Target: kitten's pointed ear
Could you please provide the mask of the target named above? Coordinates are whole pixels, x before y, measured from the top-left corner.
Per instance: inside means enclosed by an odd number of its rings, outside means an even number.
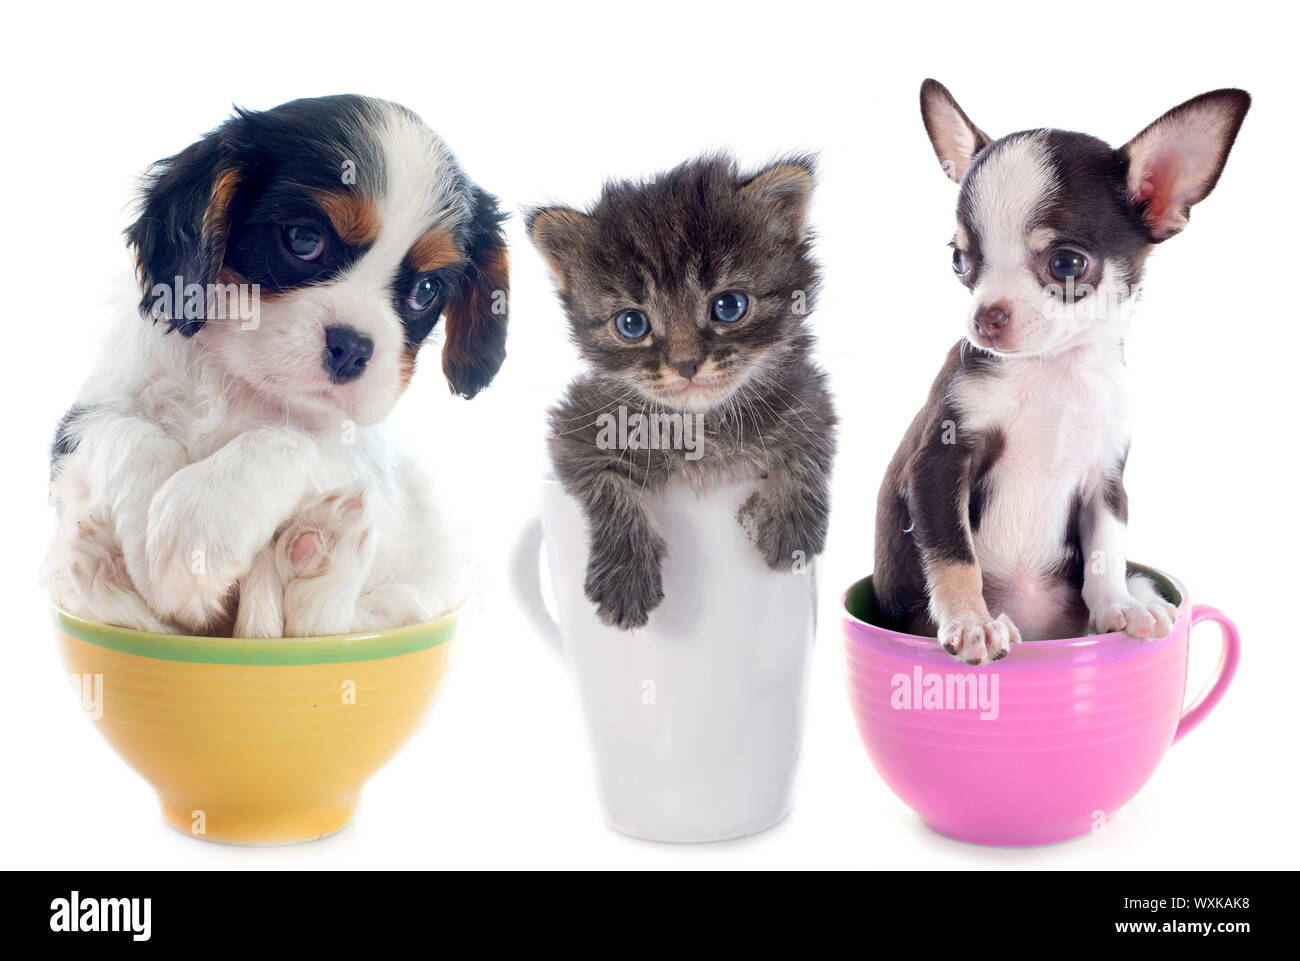
[[[1119,151],[1128,164],[1127,185],[1129,199],[1150,231],[1154,242],[1160,242],[1179,232],[1186,226],[1191,206],[1206,198],[1215,186],[1251,102],[1250,96],[1242,89],[1222,89],[1200,95],[1172,109],[1142,131]]]
[[[502,213],[495,198],[475,185],[471,191],[475,205],[468,244],[470,267],[469,275],[454,299],[445,307],[446,329],[442,360],[444,374],[454,392],[466,398],[471,398],[490,383],[504,361],[508,319],[509,261],[503,225],[506,215]]]
[[[805,235],[806,217],[814,180],[815,166],[811,157],[800,157],[781,161],[761,171],[742,185],[741,195],[770,210],[791,233],[796,241],[802,241]]]
[[[546,260],[559,285],[562,289],[567,286],[567,265],[590,230],[590,217],[569,207],[530,208],[525,215],[526,228],[532,242]]]
[[[953,181],[960,184],[974,157],[978,152],[992,142],[991,138],[974,125],[944,85],[933,79],[926,79],[922,85],[920,95],[922,119],[944,173]]]

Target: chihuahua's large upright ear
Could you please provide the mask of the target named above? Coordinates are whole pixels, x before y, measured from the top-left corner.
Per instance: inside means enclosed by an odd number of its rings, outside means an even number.
[[[991,138],[974,125],[944,85],[933,79],[925,79],[920,90],[921,113],[926,130],[945,174],[953,181],[960,184],[974,157],[978,152],[992,142]]]
[[[1247,92],[1237,89],[1222,89],[1200,95],[1172,109],[1142,131],[1119,151],[1128,165],[1127,180],[1128,196],[1156,243],[1179,233],[1186,225],[1191,207],[1205,198],[1216,185],[1251,101]]]
[[[504,361],[509,307],[509,259],[503,227],[506,216],[500,209],[495,197],[474,185],[471,189],[474,207],[467,245],[470,263],[469,272],[454,298],[445,309],[446,329],[442,360],[444,374],[453,392],[468,399],[474,396],[491,382]]]
[[[591,221],[588,215],[567,207],[556,206],[532,208],[526,212],[526,229],[533,244],[543,256],[561,290],[568,289],[568,266],[578,253],[584,240],[591,228]]]
[[[812,157],[802,156],[780,161],[769,166],[746,181],[740,188],[741,195],[768,210],[776,218],[775,222],[790,234],[796,242],[803,242],[806,230],[806,220],[815,174],[815,164]]]
[[[205,291],[214,282],[224,260],[232,207],[243,179],[233,151],[221,129],[213,133],[174,156],[154,164],[146,175],[138,217],[126,231],[128,243],[135,251],[138,278],[142,288],[141,312],[155,320],[163,320],[186,337],[196,334],[205,324],[206,298],[200,308],[192,305],[179,313],[160,309],[164,304],[172,304],[172,297],[160,298],[153,294],[156,284],[170,289],[179,281],[182,288],[199,283]]]

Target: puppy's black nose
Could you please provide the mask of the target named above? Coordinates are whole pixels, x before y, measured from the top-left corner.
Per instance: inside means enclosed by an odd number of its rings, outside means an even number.
[[[977,311],[974,322],[977,329],[981,334],[995,340],[1010,321],[1009,315],[1003,306],[997,304],[983,307]]]
[[[670,363],[682,376],[689,379],[694,377],[702,358],[696,357],[691,359],[681,360],[671,360]]]
[[[326,344],[323,354],[322,363],[335,383],[345,383],[355,379],[362,374],[373,352],[374,345],[372,340],[351,327],[335,325],[326,328]]]

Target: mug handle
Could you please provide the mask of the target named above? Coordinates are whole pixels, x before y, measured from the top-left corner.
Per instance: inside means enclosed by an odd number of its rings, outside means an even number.
[[[562,642],[559,625],[552,616],[543,599],[540,571],[543,543],[543,533],[540,518],[535,516],[528,522],[516,543],[511,562],[512,575],[511,579],[517,601],[535,630],[559,649]]]
[[[1240,639],[1238,630],[1231,620],[1216,608],[1205,605],[1192,605],[1189,633],[1198,624],[1204,621],[1213,621],[1220,627],[1222,638],[1222,651],[1217,668],[1212,678],[1190,706],[1185,708],[1171,743],[1175,744],[1198,726],[1223,697],[1237,669],[1240,657]]]

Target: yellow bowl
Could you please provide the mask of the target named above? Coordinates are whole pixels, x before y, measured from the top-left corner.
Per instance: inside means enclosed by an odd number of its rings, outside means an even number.
[[[363,784],[416,730],[438,693],[461,612],[457,611],[432,622],[379,633],[291,639],[239,639],[160,635],[99,624],[53,609],[60,652],[85,710],[117,753],[156,788],[166,822],[194,837],[237,843],[286,843],[319,838],[343,828],[353,816]]]

